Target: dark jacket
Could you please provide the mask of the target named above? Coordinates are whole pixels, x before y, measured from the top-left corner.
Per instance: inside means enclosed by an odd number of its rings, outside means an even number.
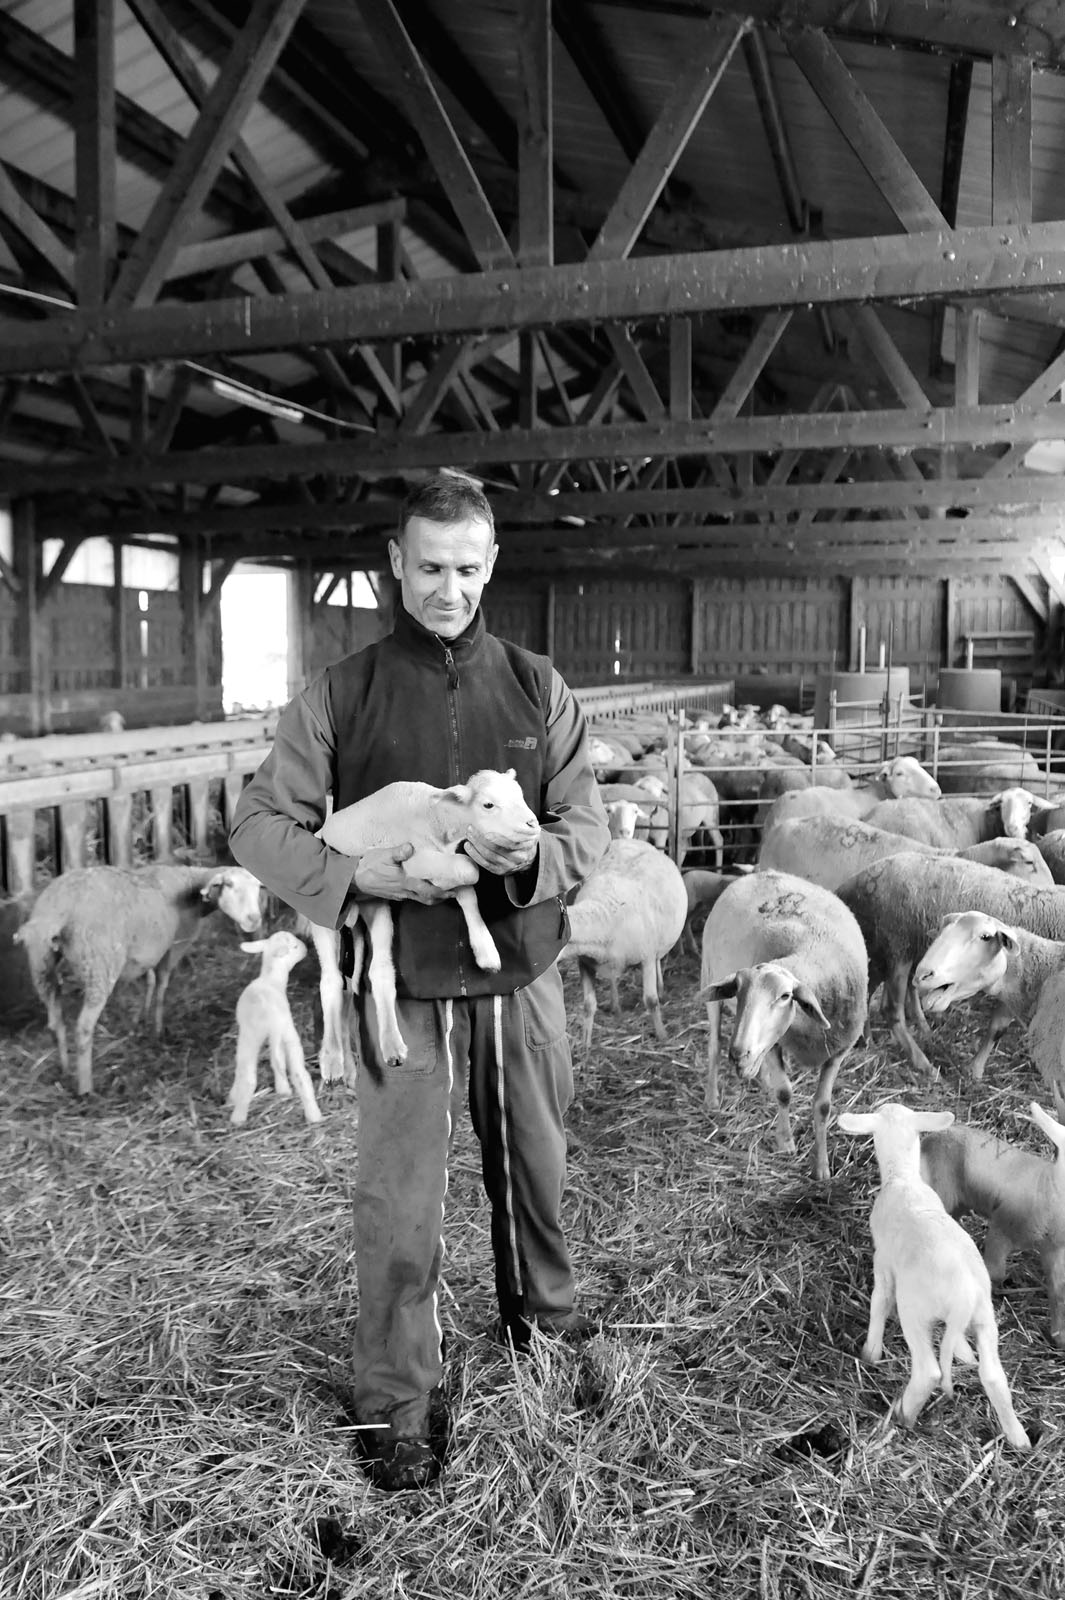
[[[345,806],[390,782],[413,779],[444,787],[484,768],[514,768],[528,803],[543,824],[537,860],[527,872],[502,879],[482,871],[477,897],[504,961],[501,974],[483,974],[472,959],[460,910],[452,901],[429,907],[411,901],[393,904],[398,989],[422,997],[511,991],[531,981],[552,961],[567,937],[563,901],[599,862],[610,836],[588,755],[584,718],[572,694],[548,660],[488,634],[480,611],[460,639],[443,642],[401,609],[392,635],[330,667],[287,706],[279,719],[273,749],[240,797],[230,838],[234,856],[296,910],[321,926],[337,926],[351,886],[354,864],[315,837],[326,816],[326,792]]]

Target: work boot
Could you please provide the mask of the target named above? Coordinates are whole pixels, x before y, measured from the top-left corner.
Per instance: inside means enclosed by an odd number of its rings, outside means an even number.
[[[384,1427],[365,1428],[359,1435],[359,1447],[369,1480],[374,1487],[387,1491],[406,1490],[428,1487],[439,1477],[443,1466],[449,1428],[448,1409],[439,1388],[434,1388],[424,1409],[424,1420],[420,1421],[407,1415],[393,1416]],[[409,1413],[412,1408],[404,1406],[400,1411]]]
[[[582,1313],[573,1311],[556,1318],[547,1320],[519,1318],[506,1322],[500,1317],[493,1329],[493,1340],[507,1348],[512,1347],[517,1355],[528,1353],[533,1328],[547,1340],[557,1340],[568,1345],[578,1346],[603,1331],[602,1321]]]

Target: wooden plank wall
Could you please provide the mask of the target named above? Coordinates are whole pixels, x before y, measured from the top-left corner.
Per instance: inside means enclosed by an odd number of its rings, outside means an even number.
[[[851,622],[849,660],[858,665],[857,630],[863,622],[866,628],[866,667],[878,666],[881,646],[895,668],[908,667],[912,692],[934,696],[940,666],[944,658],[947,592],[944,581],[902,577],[875,578],[863,576],[852,579]]]
[[[699,579],[696,594],[696,627],[695,670],[697,675],[720,676],[765,673],[773,677],[799,676],[817,666],[844,665],[847,648],[847,588],[843,579],[792,579],[765,577],[750,579],[730,578]]]
[[[690,581],[666,579],[566,581],[554,585],[554,660],[561,674],[573,685],[631,680],[658,680],[691,675],[692,591]]]

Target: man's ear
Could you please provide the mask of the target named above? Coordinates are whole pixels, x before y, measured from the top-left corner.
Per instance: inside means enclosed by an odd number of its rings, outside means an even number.
[[[394,538],[390,538],[388,547],[392,573],[393,577],[398,580],[402,579],[403,567],[403,554],[400,542]]]
[[[486,573],[485,582],[487,583],[491,578],[499,546],[494,540],[486,555]]]

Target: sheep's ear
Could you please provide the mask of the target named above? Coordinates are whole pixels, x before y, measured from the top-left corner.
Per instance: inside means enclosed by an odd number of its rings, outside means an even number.
[[[859,1135],[874,1134],[877,1120],[875,1113],[862,1113],[841,1112],[836,1119],[839,1127],[845,1132],[852,1135]]]
[[[709,984],[700,990],[698,996],[707,1001],[719,1001],[736,997],[738,990],[738,973],[733,973],[716,982]]]
[[[939,926],[939,931],[942,931],[959,921],[963,913],[959,912],[957,913],[950,913],[945,915],[940,919]]]
[[[201,900],[216,906],[223,889],[228,883],[227,874],[223,871],[214,874],[203,886],[201,890]]]
[[[430,804],[436,805],[445,800],[453,801],[462,805],[468,805],[472,798],[472,790],[468,784],[457,784],[441,790],[430,797]]]
[[[268,941],[265,938],[260,940],[241,942],[240,946],[241,950],[247,953],[261,953],[266,949]]]
[[[504,776],[509,779],[516,779],[516,769],[512,768],[506,770]]]
[[[1037,1102],[1030,1102],[1031,1120],[1060,1151],[1065,1151],[1065,1127],[1046,1111]]]
[[[830,1023],[812,989],[804,983],[797,983],[792,995],[796,1003],[809,1015],[816,1019],[826,1031],[830,1028]]]
[[[1002,947],[1012,951],[1018,949],[1018,938],[1016,929],[1003,925],[997,930],[999,942]]]
[[[913,1113],[913,1127],[920,1132],[936,1132],[943,1131],[951,1126],[955,1121],[955,1114],[951,1111],[926,1111]]]
[[[878,779],[883,780],[887,779],[892,774],[892,763],[888,761],[884,761],[881,766],[877,775]]]

